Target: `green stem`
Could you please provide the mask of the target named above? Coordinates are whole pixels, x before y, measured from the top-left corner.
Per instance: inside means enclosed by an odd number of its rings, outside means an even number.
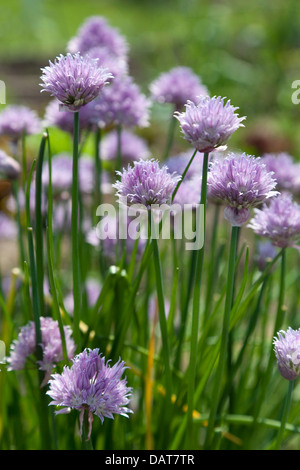
[[[102,175],[102,164],[100,152],[101,130],[98,126],[95,132],[95,193],[94,208],[96,209],[102,202],[102,193],[101,189]]]
[[[192,323],[190,347],[190,356],[188,376],[188,382],[187,403],[188,407],[187,414],[187,426],[186,443],[189,448],[194,443],[193,421],[194,399],[195,381],[197,357],[198,334],[200,310],[200,297],[202,276],[204,255],[204,241],[202,246],[195,254],[196,257],[195,262],[195,276],[192,315]],[[207,191],[207,177],[209,153],[204,153],[202,175],[201,197],[200,204],[204,211],[204,227],[199,228],[203,231],[205,240],[206,213]]]
[[[183,181],[186,174],[197,152],[197,149],[196,149],[193,154],[183,173],[182,176],[182,177],[177,184],[174,191],[172,195],[172,201],[173,201],[182,182]]]
[[[79,239],[79,183],[78,176],[79,154],[79,115],[77,111],[74,114],[73,149],[73,171],[72,194],[72,210],[71,227],[72,237],[72,260],[73,282],[74,309],[73,318],[73,326],[74,340],[79,350],[81,343],[80,330],[80,321],[81,299],[80,274],[80,262]]]
[[[177,120],[176,119],[172,112],[172,114],[169,125],[168,135],[165,152],[164,153],[164,158],[162,159],[166,160],[168,157],[170,153],[170,149],[171,150],[174,138],[175,131],[176,125]]]
[[[68,357],[65,336],[64,328],[61,316],[56,286],[55,282],[54,267],[53,242],[53,231],[52,222],[53,206],[52,183],[51,152],[49,138],[48,134],[48,162],[49,174],[48,197],[48,225],[46,234],[47,236],[47,255],[49,276],[49,280],[52,294],[53,304],[53,308],[54,318],[58,321],[62,344],[63,357],[66,362],[68,361]]]
[[[122,127],[123,126],[119,125],[117,127],[117,148],[116,167],[116,171],[121,171],[122,163],[122,156],[121,141],[122,131]]]
[[[168,332],[164,298],[164,290],[163,285],[161,264],[157,239],[154,235],[151,239],[153,250],[153,258],[154,264],[156,285],[158,304],[158,310],[162,341],[162,352],[164,361],[165,371],[166,397],[164,411],[164,424],[168,425],[170,421],[170,409],[171,403],[172,383],[172,379],[170,363],[170,356]],[[153,226],[151,216],[151,211],[148,212],[149,218],[149,225],[152,234]],[[165,441],[168,437],[168,432],[165,432],[163,437]]]
[[[282,325],[284,313],[284,299],[285,285],[286,263],[286,248],[282,248],[281,252],[276,256],[281,256],[281,264],[280,281],[278,301],[277,312],[273,333],[273,338],[280,329]],[[260,396],[255,405],[254,414],[253,412],[254,420],[254,424],[255,424],[267,392],[267,388],[270,380],[274,360],[273,343],[270,349],[268,363],[262,379],[262,383],[260,386]]]
[[[227,354],[227,350],[229,329],[230,311],[231,313],[234,287],[235,267],[235,263],[237,247],[239,227],[232,227],[231,237],[229,258],[227,282],[226,296],[222,331],[219,357],[219,361],[215,383],[214,392],[212,396],[212,402],[205,444],[206,449],[211,442],[211,440],[214,429],[218,404],[225,366]]]
[[[283,437],[290,409],[290,407],[292,399],[292,394],[294,387],[294,385],[295,381],[294,380],[290,381],[289,380],[288,390],[285,398],[282,415],[281,421],[281,425],[278,433],[276,443],[275,450],[280,450]]]
[[[44,157],[45,147],[48,136],[45,132],[42,138],[38,157],[37,161],[36,172],[36,182],[35,205],[35,219],[36,224],[35,231],[35,240],[36,260],[36,264],[38,285],[40,308],[41,316],[44,316],[44,304],[43,300],[44,296],[44,266],[43,243],[43,228],[42,205],[42,170]]]

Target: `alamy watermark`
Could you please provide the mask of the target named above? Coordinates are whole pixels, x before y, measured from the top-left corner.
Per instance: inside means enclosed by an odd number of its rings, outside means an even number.
[[[0,80],[0,104],[6,104],[6,86],[4,81]]]
[[[150,208],[138,204],[128,205],[120,204],[118,211],[113,204],[106,203],[98,206],[96,213],[101,219],[96,227],[96,234],[99,240],[111,239],[128,240],[145,240],[149,238],[169,240],[173,237],[178,240],[185,240],[185,250],[197,250],[202,248],[204,243],[204,206],[201,204],[188,204],[182,205],[174,203],[170,205],[166,204],[159,205],[154,203]]]
[[[291,99],[292,103],[296,105],[300,103],[300,80],[295,80],[294,82],[293,80],[291,87],[292,89],[296,89],[292,94]]]

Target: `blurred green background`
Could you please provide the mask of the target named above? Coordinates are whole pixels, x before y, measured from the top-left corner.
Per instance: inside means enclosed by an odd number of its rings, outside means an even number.
[[[20,102],[35,107],[41,114],[50,97],[40,93],[40,69],[59,54],[66,52],[66,44],[87,17],[93,15],[102,15],[127,38],[130,48],[130,72],[147,94],[149,83],[161,73],[177,65],[188,65],[200,76],[212,95],[226,96],[231,99],[232,104],[240,108],[239,115],[247,115],[246,128],[238,133],[239,144],[246,150],[258,154],[268,151],[286,150],[293,154],[296,159],[300,159],[300,140],[299,133],[300,123],[299,106],[291,102],[293,80],[300,80],[300,0],[228,0],[16,0],[1,0],[0,31],[0,77],[7,85],[7,103]]]

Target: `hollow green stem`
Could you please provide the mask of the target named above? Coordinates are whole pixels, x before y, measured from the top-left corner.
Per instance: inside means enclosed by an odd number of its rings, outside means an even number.
[[[293,380],[294,381],[289,381],[287,394],[286,395],[284,403],[281,421],[281,425],[278,433],[276,443],[275,450],[280,450],[284,433],[289,413],[292,399],[292,395],[295,381]]]
[[[182,177],[177,184],[173,192],[172,197],[172,201],[174,200],[175,196],[176,195],[179,188],[185,177],[186,173],[187,173],[189,168],[192,163],[197,152],[197,149],[196,149],[193,154],[184,171],[182,174]]]
[[[168,157],[170,153],[174,139],[176,124],[177,121],[173,114],[174,113],[172,113],[169,125],[169,128],[168,133],[166,146],[163,159],[166,160]]]
[[[190,448],[194,441],[193,417],[195,380],[196,371],[197,355],[198,334],[200,310],[200,297],[202,276],[204,256],[204,246],[205,242],[203,240],[203,245],[195,254],[195,269],[193,301],[192,312],[192,323],[190,347],[190,356],[188,376],[188,382],[187,403],[188,407],[187,414],[187,422],[186,445]],[[202,175],[202,180],[200,204],[204,211],[204,226],[199,229],[203,231],[205,241],[206,212],[207,190],[207,177],[209,153],[204,153]]]
[[[232,227],[229,258],[228,265],[227,287],[226,292],[225,307],[224,311],[220,350],[219,356],[219,360],[215,382],[215,386],[212,398],[211,408],[205,444],[205,448],[210,446],[216,420],[216,416],[221,387],[226,361],[229,330],[229,323],[233,297],[235,270],[235,264],[237,247],[239,227]]]
[[[36,181],[35,204],[35,220],[36,224],[35,231],[35,241],[36,261],[37,279],[38,283],[39,299],[41,316],[44,316],[44,300],[44,264],[43,241],[43,227],[42,204],[42,171],[45,149],[48,134],[44,133],[41,141],[40,146],[36,169]]]
[[[80,273],[80,262],[79,239],[79,183],[78,176],[79,154],[79,113],[75,111],[74,116],[73,145],[73,168],[72,197],[72,215],[71,219],[72,257],[73,287],[74,306],[73,321],[73,329],[74,339],[77,346],[80,350],[81,339],[80,334],[80,320],[81,298]]]
[[[155,235],[151,240],[153,251],[153,259],[154,263],[156,287],[158,304],[158,310],[162,341],[162,352],[164,361],[165,373],[165,381],[166,391],[164,413],[164,425],[168,427],[168,423],[170,422],[170,412],[172,388],[172,379],[170,363],[170,354],[168,332],[167,322],[165,309],[164,292],[160,257],[157,239]],[[153,227],[151,213],[151,211],[148,212],[149,218],[149,226],[152,234]],[[168,436],[166,428],[163,428],[166,433],[164,435],[164,441]]]

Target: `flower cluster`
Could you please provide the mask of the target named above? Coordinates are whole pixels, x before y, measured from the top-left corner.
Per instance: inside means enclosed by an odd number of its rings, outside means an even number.
[[[240,226],[248,220],[251,214],[250,209],[262,203],[266,200],[278,194],[274,189],[276,186],[276,181],[273,177],[271,172],[268,172],[261,159],[245,154],[239,154],[229,153],[225,159],[216,159],[210,163],[210,169],[207,184],[210,198],[225,203],[226,206],[224,214],[225,218],[234,226]]]
[[[128,50],[128,45],[124,37],[119,32],[117,29],[110,26],[105,18],[101,16],[91,16],[84,21],[77,33],[69,42],[67,48],[70,53],[75,53],[79,52],[83,55],[95,47],[100,46],[107,49],[111,56],[122,57],[127,56]]]
[[[53,374],[49,382],[49,386],[48,395],[52,398],[51,405],[62,407],[57,413],[66,413],[73,409],[80,411],[81,433],[82,435],[82,426],[85,409],[88,411],[90,428],[88,438],[90,437],[93,418],[94,415],[98,416],[103,423],[105,417],[113,419],[115,413],[127,417],[131,410],[127,407],[131,393],[131,388],[127,387],[127,380],[121,378],[126,367],[123,361],[119,361],[111,367],[105,362],[105,358],[99,353],[99,348],[95,349],[87,349],[73,358],[71,367],[65,366],[61,374]]]
[[[100,67],[97,60],[89,58],[89,56],[81,56],[80,53],[72,54],[68,53],[66,56],[62,55],[58,56],[53,63],[49,60],[49,65],[42,69],[42,91],[46,91],[56,98],[71,111],[78,111],[84,105],[95,99],[100,93],[104,86],[108,84],[110,79],[113,78],[111,73],[106,69]]]
[[[298,246],[300,235],[300,205],[294,201],[292,195],[289,193],[281,193],[275,198],[271,200],[269,205],[265,204],[262,209],[255,209],[254,217],[250,220],[249,227],[253,229],[255,233],[262,237],[266,237],[271,240],[274,245],[282,248],[285,247]]]
[[[159,167],[159,161],[152,159],[144,161],[143,160],[135,161],[133,167],[129,165],[128,168],[118,173],[122,178],[113,185],[117,190],[117,194],[120,202],[130,205],[133,204],[139,204],[148,209],[153,205],[169,204],[171,202],[172,194],[177,184],[181,177],[175,173],[170,174],[166,166]]]
[[[131,76],[117,77],[111,86],[105,88],[99,97],[93,102],[94,114],[94,122],[102,128],[110,126],[139,127],[147,127],[149,124],[149,118],[151,101],[142,92]]]
[[[15,140],[17,140],[21,138],[23,134],[29,135],[33,135],[41,132],[42,128],[41,121],[36,112],[26,106],[20,105],[8,105],[0,114],[0,135],[5,135],[10,137]]]
[[[273,343],[279,371],[284,378],[288,380],[295,380],[300,374],[300,330],[295,330],[290,327],[285,331],[280,331],[274,339]]]
[[[43,358],[39,361],[37,363],[40,369],[46,372],[46,376],[47,378],[55,365],[63,360],[63,353],[62,342],[58,322],[50,317],[40,317],[40,322],[41,330]],[[29,357],[35,354],[36,350],[36,336],[35,325],[33,321],[30,321],[27,325],[23,326],[20,331],[16,340],[13,341],[10,350],[10,354],[7,360],[8,366],[8,370],[21,370],[25,368],[26,362]],[[70,359],[73,357],[76,347],[71,335],[72,332],[69,326],[64,326],[64,332],[68,357]]]
[[[230,101],[224,102],[224,98],[216,97],[200,96],[196,103],[190,100],[187,102],[185,111],[181,113],[175,112],[174,116],[179,120],[182,132],[187,141],[200,152],[211,152],[217,148],[225,146],[228,140],[231,136],[239,127],[243,126],[242,122],[246,117],[239,117],[235,112],[238,108],[231,106]]]
[[[145,140],[141,137],[129,130],[123,129],[120,136],[120,149],[121,153],[122,161],[126,163],[129,163],[135,160],[146,159],[150,156],[150,152],[147,144]],[[103,160],[113,160],[117,158],[118,152],[118,132],[115,130],[106,134],[101,141],[100,148],[100,155]]]
[[[179,66],[172,69],[168,72],[163,73],[155,80],[150,85],[150,91],[153,100],[162,103],[172,103],[177,111],[181,109],[186,104],[188,100],[192,101],[196,101],[198,97],[204,95],[204,96],[208,95],[208,91],[199,78],[189,67]]]

